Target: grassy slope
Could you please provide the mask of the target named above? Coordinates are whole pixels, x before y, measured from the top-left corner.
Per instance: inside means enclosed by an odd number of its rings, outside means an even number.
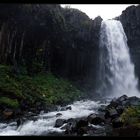
[[[51,74],[40,73],[33,77],[29,77],[28,75],[24,74],[16,76],[13,74],[12,69],[10,66],[0,65],[0,107],[6,106],[12,108],[19,108],[21,104],[21,101],[24,101],[28,102],[32,107],[37,102],[42,102],[47,105],[60,105],[68,103],[77,99],[82,95],[81,92],[68,81],[61,78],[58,78]]]

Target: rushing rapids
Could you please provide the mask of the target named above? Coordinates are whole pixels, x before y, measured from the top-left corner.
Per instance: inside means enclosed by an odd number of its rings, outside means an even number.
[[[78,101],[70,105],[72,109],[73,110],[68,110],[60,111],[61,107],[56,111],[51,112],[47,113],[43,113],[37,116],[36,115],[37,119],[36,121],[32,120],[28,120],[23,123],[23,124],[18,127],[17,126],[17,122],[13,122],[8,124],[0,123],[0,135],[47,135],[54,132],[61,133],[66,130],[61,129],[61,127],[57,128],[54,127],[55,123],[57,119],[64,119],[75,118],[79,118],[87,116],[93,113],[97,112],[98,108],[102,105],[104,105],[99,102],[96,102],[88,100],[84,101]],[[60,113],[63,115],[58,116],[55,114]]]

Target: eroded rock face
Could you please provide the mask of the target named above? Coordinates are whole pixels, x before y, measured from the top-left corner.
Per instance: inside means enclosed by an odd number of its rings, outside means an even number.
[[[81,11],[77,9],[67,8],[62,8],[59,4],[54,5],[48,4],[37,4],[28,6],[20,4],[10,4],[6,5],[4,4],[0,4],[0,28],[1,36],[0,42],[1,46],[0,53],[0,62],[4,64],[9,64],[14,66],[13,71],[17,74],[21,73],[19,67],[23,65],[23,62],[25,62],[28,74],[32,75],[38,72],[40,72],[40,68],[38,69],[34,66],[34,62],[41,64],[45,71],[50,71],[60,76],[65,77],[71,80],[76,80],[80,84],[85,85],[85,87],[93,87],[96,80],[96,73],[98,69],[98,57],[99,37],[100,27],[102,19],[100,16],[97,17],[93,20],[89,18],[86,14]],[[14,47],[16,43],[18,47]],[[95,77],[91,79],[91,77]],[[81,85],[78,87],[82,87]]]
[[[133,63],[134,61],[135,66],[135,70],[136,74],[140,80],[140,50],[139,52],[140,46],[140,5],[136,6],[131,6],[127,8],[122,13],[117,19],[120,20],[122,24],[126,35],[128,40],[128,45],[130,49],[130,53],[132,58]]]

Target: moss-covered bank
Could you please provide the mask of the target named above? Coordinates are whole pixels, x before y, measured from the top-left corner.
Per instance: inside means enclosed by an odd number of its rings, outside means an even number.
[[[19,74],[14,74],[14,70],[11,66],[1,65],[0,66],[0,110],[2,111],[6,108],[15,109],[19,109],[22,111],[29,110],[33,111],[38,109],[38,107],[40,107],[40,111],[44,107],[46,108],[51,106],[68,104],[69,103],[75,100],[77,100],[82,96],[83,96],[82,92],[79,90],[68,81],[61,78],[57,78],[57,77],[50,73],[39,73],[32,77],[27,75],[25,71],[23,71]]]

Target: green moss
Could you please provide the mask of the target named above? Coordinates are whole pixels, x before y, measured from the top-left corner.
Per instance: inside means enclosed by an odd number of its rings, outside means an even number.
[[[45,99],[47,103],[54,104],[62,104],[69,103],[69,102],[77,99],[82,95],[81,92],[68,81],[61,78],[58,78],[53,75],[50,73],[48,74],[40,74],[34,77],[33,80],[34,82],[38,87],[41,91],[43,96]]]
[[[25,100],[29,102],[29,104],[34,105],[35,102],[42,102],[48,105],[59,105],[66,104],[79,98],[82,94],[81,92],[68,81],[61,78],[57,78],[57,77],[50,73],[46,74],[47,73],[41,73],[34,75],[36,76],[31,77],[26,74],[25,73],[17,76],[14,76],[12,73],[11,67],[10,66],[6,66],[0,65],[0,90],[3,92],[0,92],[0,96],[3,97],[6,97],[3,99],[2,97],[1,101],[1,102],[6,104],[14,107],[14,102],[16,107],[17,103],[13,101],[13,97],[14,98],[18,100],[16,101]],[[11,101],[10,99],[11,97]]]
[[[0,104],[2,105],[6,105],[13,108],[18,108],[19,106],[19,104],[17,100],[16,99],[12,99],[5,97],[1,97],[0,100]]]
[[[0,65],[0,90],[5,92],[5,94],[11,94],[9,95],[14,96],[18,98],[23,98],[21,89],[20,84],[17,80],[16,82],[16,80],[12,75],[12,71],[11,73],[12,69],[11,71],[12,68],[9,66]],[[1,96],[1,92],[0,94]]]
[[[124,124],[125,125],[135,125],[140,123],[140,107],[136,106],[138,107],[129,107],[126,109],[125,109],[120,118],[121,118],[121,120]]]

